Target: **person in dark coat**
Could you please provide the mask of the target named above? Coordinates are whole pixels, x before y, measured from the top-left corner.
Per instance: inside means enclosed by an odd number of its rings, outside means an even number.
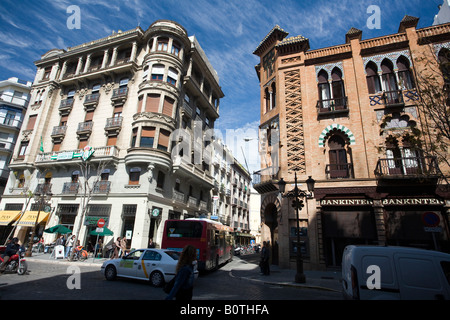
[[[270,275],[270,268],[269,264],[270,256],[270,251],[268,245],[268,244],[265,240],[263,243],[263,246],[261,250],[261,258],[260,262],[261,272],[263,275]]]

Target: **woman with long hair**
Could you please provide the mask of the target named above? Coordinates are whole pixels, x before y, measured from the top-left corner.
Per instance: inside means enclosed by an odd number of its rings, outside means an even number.
[[[175,296],[176,300],[180,300],[185,301],[192,300],[193,291],[194,275],[194,268],[196,261],[197,255],[196,248],[191,245],[186,245],[183,250],[176,267],[176,273],[174,286],[166,298],[166,300],[172,300]]]

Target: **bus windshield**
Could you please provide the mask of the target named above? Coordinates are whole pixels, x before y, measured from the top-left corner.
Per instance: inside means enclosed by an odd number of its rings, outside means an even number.
[[[183,220],[185,221],[167,221],[167,228],[166,230],[168,238],[201,238],[202,234],[202,230],[203,228],[201,223],[197,221],[189,221]]]

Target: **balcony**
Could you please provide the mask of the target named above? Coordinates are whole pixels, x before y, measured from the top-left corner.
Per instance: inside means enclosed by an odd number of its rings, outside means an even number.
[[[77,194],[79,189],[79,183],[77,182],[65,182],[63,186],[62,194],[69,194],[69,195],[73,194]]]
[[[199,205],[199,209],[200,211],[204,211],[204,212],[208,211],[208,203],[202,200],[200,200]]]
[[[118,135],[121,129],[123,120],[123,117],[119,116],[121,117],[116,117],[108,118],[106,123],[105,128],[104,128],[108,136],[113,136]]]
[[[60,106],[59,107],[59,111],[61,116],[65,116],[69,114],[71,111],[73,106],[74,100],[73,98],[68,98],[70,99],[61,100]]]
[[[347,163],[345,164],[327,164],[326,167],[325,172],[327,176],[327,179],[347,179],[354,178],[353,171],[353,164],[351,163]]]
[[[403,97],[403,94],[401,90],[397,90],[393,91],[385,91],[383,95],[384,102],[386,107],[402,107],[405,105]]]
[[[90,111],[95,110],[98,104],[100,95],[99,93],[94,93],[86,96],[84,103],[84,106],[86,111]]]
[[[374,172],[376,176],[379,180],[409,180],[417,179],[422,182],[426,180],[435,184],[442,175],[438,165],[436,157],[432,156],[424,156],[422,157],[411,157],[393,158],[379,159]]]
[[[318,116],[334,115],[339,114],[348,113],[347,97],[343,97],[339,98],[322,100],[318,100],[316,105],[318,113]]]
[[[188,199],[188,206],[191,207],[196,208],[197,206],[197,199],[195,197],[189,196]]]
[[[419,98],[417,91],[413,89],[409,89],[405,91],[400,90],[388,91],[381,92],[374,94],[369,95],[369,102],[372,107],[385,107],[387,108],[404,107],[405,103],[409,105],[414,105]]]
[[[79,123],[77,130],[77,135],[78,135],[80,139],[85,139],[89,138],[90,134],[92,133],[93,123],[92,121],[87,121],[89,122],[83,122]]]
[[[34,192],[35,195],[50,194],[51,194],[51,190],[52,184],[46,183],[42,184],[38,184]]]
[[[53,141],[53,143],[57,142],[61,142],[64,138],[67,130],[67,126],[54,126],[51,135],[51,137]]]
[[[113,102],[114,106],[121,105],[123,105],[127,99],[128,89],[128,87],[121,87],[123,88],[118,88],[114,89],[112,94],[111,101]]]
[[[96,194],[108,194],[110,191],[111,181],[98,181],[94,183],[93,189],[93,193]]]
[[[176,202],[184,204],[185,202],[185,197],[184,193],[180,192],[176,190],[173,190],[173,194],[172,199],[173,199],[175,203]]]

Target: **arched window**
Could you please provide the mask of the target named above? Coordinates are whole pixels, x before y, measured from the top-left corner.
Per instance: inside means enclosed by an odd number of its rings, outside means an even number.
[[[344,109],[346,104],[345,103],[345,96],[344,83],[342,79],[342,73],[340,69],[335,67],[332,71],[331,75],[332,81],[332,96],[334,101],[335,109]]]
[[[333,179],[338,178],[349,178],[351,170],[347,160],[347,152],[345,148],[345,140],[341,135],[337,134],[333,134],[328,140],[329,154],[329,162],[328,169],[329,177]]]
[[[399,83],[402,89],[412,89],[415,87],[411,73],[409,60],[402,56],[400,56],[397,61]]]
[[[274,109],[276,106],[276,86],[274,81],[271,86],[272,91],[271,104],[271,109]]]
[[[391,61],[387,59],[384,59],[381,64],[382,74],[382,85],[385,92],[385,105],[395,105],[402,102],[402,96],[400,92],[399,94],[397,83],[396,76],[393,70],[393,65]]]
[[[383,89],[386,91],[396,91],[398,90],[396,78],[393,69],[393,65],[391,61],[387,59],[384,59],[381,64],[382,76],[382,81]]]
[[[271,100],[269,90],[266,86],[264,93],[265,103],[265,112],[267,112],[271,110],[270,106],[271,104]]]
[[[321,105],[320,107],[322,108],[326,108],[328,109],[330,105],[330,101],[331,97],[329,84],[328,81],[328,74],[323,70],[321,70],[318,75],[318,81],[319,97],[319,101]]]
[[[374,62],[370,61],[366,66],[366,77],[368,88],[369,94],[373,94],[381,91],[380,79],[379,79],[377,66]]]

